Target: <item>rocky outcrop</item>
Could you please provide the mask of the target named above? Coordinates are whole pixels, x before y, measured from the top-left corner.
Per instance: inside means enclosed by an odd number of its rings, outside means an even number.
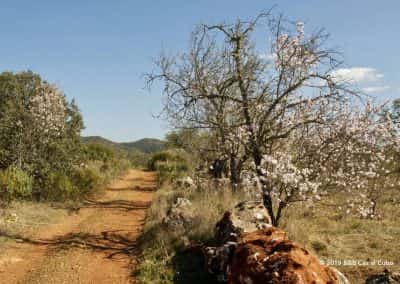
[[[227,270],[227,283],[232,284],[267,283],[340,283],[334,271],[327,267],[320,264],[319,260],[299,245],[289,240],[284,232],[276,228],[273,227],[244,234],[233,253],[232,258]]]
[[[230,212],[226,212],[223,217],[216,225],[216,237],[219,247],[205,247],[204,251],[208,271],[217,276],[219,281],[231,284],[283,283],[331,283],[348,284],[346,277],[338,271],[322,265],[318,259],[301,246],[289,240],[284,231],[271,226],[271,221],[268,214],[262,204],[255,202],[251,203],[247,202],[239,204]]]
[[[170,228],[176,229],[177,228],[183,228],[193,222],[195,217],[194,215],[191,201],[185,198],[177,198],[173,205],[171,207],[168,211],[165,218],[163,220],[163,224]]]
[[[272,222],[270,217],[267,211],[261,202],[255,201],[249,201],[245,202],[241,202],[232,209],[232,212],[226,212],[223,217],[216,225],[216,231],[215,233],[217,242],[222,245],[229,241],[236,241],[237,237],[243,233],[252,232],[261,229],[271,227]]]
[[[176,184],[180,187],[190,188],[194,188],[195,187],[195,183],[193,179],[189,176],[182,178],[176,180]]]
[[[245,233],[254,231],[260,229],[271,227],[272,222],[268,212],[261,201],[248,201],[246,202],[242,202],[235,206],[232,212],[232,221],[235,227],[240,230],[241,233]]]

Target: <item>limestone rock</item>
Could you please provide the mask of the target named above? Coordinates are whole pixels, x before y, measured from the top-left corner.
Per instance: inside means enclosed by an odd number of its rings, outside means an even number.
[[[168,227],[173,228],[184,227],[189,224],[191,224],[194,220],[194,215],[191,201],[185,198],[177,198],[175,202],[167,212],[167,216],[163,219],[163,223]]]
[[[223,244],[229,241],[235,241],[237,236],[241,234],[254,231],[265,228],[271,227],[271,219],[267,211],[261,202],[255,201],[249,201],[245,202],[241,202],[233,208],[232,212],[226,212],[223,217],[216,225],[216,239],[219,244]]]
[[[176,184],[181,187],[183,187],[190,188],[195,187],[195,183],[193,179],[189,176],[182,178],[176,180]]]

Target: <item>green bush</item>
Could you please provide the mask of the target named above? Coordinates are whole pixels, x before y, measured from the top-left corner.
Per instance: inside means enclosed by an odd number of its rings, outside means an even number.
[[[83,151],[85,159],[91,161],[102,161],[106,163],[114,159],[115,159],[116,155],[115,151],[111,148],[101,144],[97,143],[89,143],[85,145],[84,146]]]
[[[78,168],[74,171],[72,179],[74,184],[77,188],[79,188],[81,194],[83,195],[87,194],[92,191],[102,183],[102,181],[100,175],[96,172],[94,168],[91,168],[87,167],[85,168]]]
[[[170,151],[165,151],[154,154],[152,158],[149,160],[148,167],[150,170],[154,170],[159,172],[159,179],[161,183],[167,180],[173,180],[183,175],[189,171],[189,164],[186,157],[184,151],[174,151],[168,150]]]
[[[148,166],[148,163],[151,156],[151,154],[142,152],[137,150],[132,150],[134,151],[129,152],[127,157],[132,165],[135,167],[137,167],[144,168]]]
[[[182,177],[187,170],[187,167],[183,165],[175,164],[177,163],[165,162],[158,162],[156,165],[155,169],[159,172],[159,178],[161,182],[163,182],[169,180],[173,181],[180,177]]]
[[[80,194],[80,189],[71,182],[70,178],[66,175],[62,173],[50,173],[46,178],[44,187],[41,191],[41,194],[44,195],[46,200],[59,201],[64,201],[68,199],[77,199]]]
[[[44,80],[38,74],[29,71],[17,73],[7,72],[0,73],[0,165],[3,170],[2,177],[2,195],[6,196],[11,199],[31,196],[33,199],[44,200],[49,197],[59,199],[60,188],[63,196],[71,193],[76,191],[71,184],[69,178],[73,168],[82,163],[82,149],[80,133],[83,128],[83,120],[77,105],[74,101],[68,102],[62,91]],[[16,165],[27,173],[10,168]]]
[[[5,170],[0,171],[0,199],[7,202],[13,199],[17,199],[28,198],[32,196],[32,187],[33,181],[31,177],[26,173],[22,170],[15,167],[10,167]]]
[[[148,168],[151,170],[157,170],[157,168],[156,167],[158,162],[165,162],[168,160],[173,160],[174,158],[174,156],[169,152],[166,151],[164,152],[155,153],[151,158],[148,163]]]

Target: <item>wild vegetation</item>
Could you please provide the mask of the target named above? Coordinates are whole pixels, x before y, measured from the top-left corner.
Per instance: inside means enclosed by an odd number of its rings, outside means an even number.
[[[327,261],[351,259],[366,260],[371,258],[384,259],[399,263],[397,255],[399,232],[395,223],[399,215],[398,197],[400,185],[399,159],[400,149],[399,122],[399,101],[381,105],[376,104],[341,77],[338,71],[342,62],[336,51],[326,47],[328,36],[321,31],[311,34],[306,34],[304,23],[294,23],[267,13],[262,13],[253,19],[238,21],[232,24],[200,25],[194,29],[188,51],[173,56],[162,54],[156,62],[157,71],[146,76],[149,85],[162,82],[165,100],[164,115],[177,130],[167,135],[167,146],[181,153],[181,158],[165,153],[153,157],[152,168],[160,171],[163,182],[149,213],[143,241],[144,255],[138,271],[139,279],[144,283],[213,283],[210,277],[202,272],[201,258],[185,256],[187,244],[212,244],[214,226],[223,213],[239,201],[260,199],[271,216],[273,225],[283,227],[290,236]],[[178,197],[184,197],[191,201],[195,221],[185,226],[182,230],[172,230],[165,225],[165,220]],[[350,266],[342,269],[354,283],[361,283],[369,272],[379,272],[384,267]],[[262,32],[270,40],[268,48],[260,50],[253,34]],[[189,175],[194,180],[192,188],[182,185],[178,179]],[[177,161],[189,154],[190,167],[177,167]],[[160,167],[154,167],[154,161],[160,161]]]
[[[93,143],[102,144],[120,151],[124,151],[129,152],[139,151],[145,153],[152,153],[160,151],[164,148],[164,141],[157,139],[145,138],[132,142],[119,142],[121,143],[114,142],[99,136],[90,136],[86,137],[82,137],[83,142],[88,143]]]
[[[81,131],[84,127],[82,117],[77,106],[74,101],[69,102],[61,91],[55,86],[45,81],[38,74],[29,71],[17,73],[5,72],[0,75],[0,200],[4,206],[14,200],[61,201],[81,199],[128,167],[129,161],[121,154],[109,147],[94,143],[81,143]]]
[[[338,52],[328,46],[328,36],[322,29],[308,35],[304,22],[294,23],[268,12],[247,20],[238,19],[234,24],[199,25],[193,31],[188,50],[174,56],[162,54],[156,62],[155,71],[145,76],[147,85],[162,83],[164,102],[163,115],[175,130],[167,134],[165,140],[145,139],[133,142],[118,143],[99,137],[80,137],[84,126],[82,116],[76,103],[68,100],[60,89],[31,71],[0,73],[0,241],[7,241],[34,230],[43,223],[60,222],[69,212],[56,210],[81,204],[130,166],[158,172],[158,190],[148,211],[143,233],[140,238],[141,254],[135,277],[140,283],[217,283],[217,279],[206,272],[202,247],[216,245],[215,225],[225,212],[244,201],[261,201],[271,218],[272,225],[281,228],[293,239],[315,254],[326,264],[338,267],[354,284],[363,282],[368,274],[380,272],[385,268],[397,269],[400,262],[399,196],[400,188],[400,100],[378,105],[342,77],[339,71],[343,63]],[[132,189],[133,180],[139,178],[135,172],[118,187],[109,191],[109,199],[98,204],[129,220],[125,211],[140,209],[143,214],[149,203],[133,199],[133,191],[150,200],[154,177],[149,181],[139,176],[141,183]],[[106,251],[104,240],[119,243],[117,249],[130,257],[136,249],[136,235],[128,230],[127,236],[104,231],[91,235]],[[255,39],[257,34],[264,34],[268,41],[267,46],[261,46]],[[84,222],[98,221],[109,213],[99,210],[105,215],[93,214]],[[386,263],[375,266],[361,265],[372,259]],[[357,265],[338,265],[343,260],[357,261]],[[118,200],[114,197],[132,194],[129,200]],[[141,216],[135,223],[135,230],[141,227]],[[95,208],[93,201],[88,207]]]
[[[109,190],[108,185],[124,188],[135,185],[153,187],[155,177],[150,173],[143,173],[139,170],[133,172],[132,167],[143,168],[147,166],[151,150],[161,149],[163,142],[155,139],[145,139],[130,143],[116,143],[99,137],[93,138],[82,138],[83,120],[75,101],[69,102],[61,90],[45,81],[38,74],[29,71],[16,73],[6,72],[0,75],[0,267],[7,283],[19,282],[18,278],[27,278],[26,283],[44,283],[74,279],[82,282],[81,274],[71,274],[63,268],[67,263],[76,268],[77,255],[86,255],[92,264],[93,259],[103,253],[96,250],[99,246],[105,249],[109,247],[113,254],[113,245],[131,246],[141,223],[139,215],[132,217],[128,214],[119,215],[121,211],[135,209],[138,205],[142,215],[147,205],[143,198],[149,198],[151,193],[134,193],[121,190],[115,191]],[[59,243],[63,248],[61,253],[54,249],[48,254],[42,254],[44,246],[54,245]],[[111,230],[111,227],[122,234],[113,233],[108,242],[105,237],[95,235],[100,231]],[[129,268],[113,276],[130,280]],[[74,250],[75,244],[85,244],[86,252]],[[12,266],[16,262],[24,269],[15,273]],[[125,260],[127,265],[133,260],[127,256]],[[84,268],[92,269],[89,262]],[[60,271],[66,272],[64,276],[60,276]],[[25,258],[19,257],[21,251]],[[89,258],[86,253],[93,253]],[[87,275],[91,280],[94,275]],[[118,178],[122,173],[124,178]],[[124,239],[125,243],[118,241]]]

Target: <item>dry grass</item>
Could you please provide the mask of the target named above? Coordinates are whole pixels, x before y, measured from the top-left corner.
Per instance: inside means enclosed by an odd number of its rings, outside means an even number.
[[[221,217],[223,213],[231,208],[241,200],[243,200],[243,194],[238,193],[234,194],[229,190],[225,189],[217,191],[209,189],[195,190],[180,189],[169,184],[163,186],[157,193],[152,205],[149,209],[142,241],[143,256],[139,266],[137,278],[140,283],[210,283],[214,283],[212,279],[204,273],[202,260],[194,257],[185,255],[181,250],[183,246],[183,237],[188,238],[192,243],[199,244],[212,244],[215,224]],[[182,197],[187,198],[192,201],[194,214],[199,219],[183,230],[178,230],[172,231],[167,229],[162,225],[162,221],[171,205],[177,197]]]
[[[239,194],[232,194],[228,189],[217,192],[211,189],[200,191],[190,191],[175,188],[170,185],[166,185],[158,191],[151,208],[148,213],[143,241],[143,260],[138,269],[138,280],[142,283],[214,283],[212,279],[205,275],[201,262],[196,260],[192,257],[184,257],[180,251],[182,247],[182,237],[187,236],[191,241],[199,243],[212,243],[213,231],[215,224],[225,210],[228,210],[245,197]],[[388,270],[400,271],[400,227],[398,223],[400,216],[399,205],[393,202],[392,195],[388,195],[381,209],[383,216],[381,220],[367,220],[356,217],[344,216],[331,206],[316,205],[313,209],[308,209],[302,204],[297,204],[287,210],[281,223],[281,227],[288,232],[288,236],[319,256],[321,260],[353,260],[360,261],[385,260],[394,262],[395,266],[387,266]],[[184,231],[169,231],[163,228],[161,224],[170,205],[178,197],[186,197],[192,201],[195,213],[199,217],[199,221]],[[385,266],[336,265],[337,268],[345,273],[353,283],[365,283],[365,278],[372,273],[380,273],[384,270]],[[180,263],[195,261],[193,265],[197,265],[198,269],[181,268]],[[340,204],[343,196],[332,198],[328,202]],[[193,273],[192,277],[183,274]]]
[[[0,247],[10,240],[7,236],[20,236],[29,237],[41,228],[53,224],[60,222],[68,214],[67,210],[53,208],[49,203],[43,203],[20,201],[14,201],[10,206],[5,209],[3,209],[0,215]]]
[[[400,210],[399,205],[392,202],[387,198],[381,209],[383,216],[381,220],[373,220],[361,219],[357,217],[345,216],[335,210],[335,208],[319,205],[311,210],[306,208],[300,204],[289,209],[284,217],[282,224],[282,228],[287,231],[290,238],[301,244],[319,256],[321,260],[330,261],[342,261],[334,266],[346,274],[351,283],[364,283],[369,274],[380,273],[386,268],[392,271],[400,271],[400,228],[399,224],[400,216]],[[395,266],[371,265],[361,265],[375,260],[384,260],[393,262]],[[334,198],[339,202],[341,195]],[[355,260],[357,263],[348,262],[350,260]],[[347,261],[349,265],[344,264],[345,259]]]

